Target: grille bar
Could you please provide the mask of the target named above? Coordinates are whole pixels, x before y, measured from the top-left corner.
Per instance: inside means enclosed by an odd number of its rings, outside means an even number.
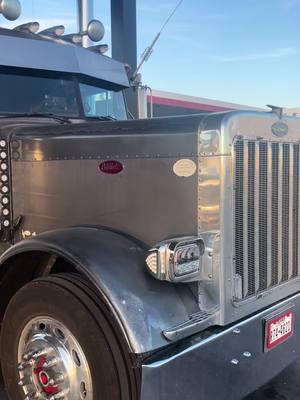
[[[294,190],[293,197],[294,201],[293,212],[293,268],[292,277],[297,276],[299,272],[298,267],[299,269],[299,251],[297,242],[299,233],[299,166],[299,146],[297,143],[294,147],[294,169],[293,182]]]
[[[290,279],[293,275],[293,244],[294,246],[293,237],[294,231],[293,220],[294,212],[293,214],[294,196],[294,156],[293,145],[289,144],[289,155],[290,159],[289,170],[289,237],[288,260],[288,275],[287,279]]]
[[[280,145],[278,149],[278,203],[277,228],[278,236],[276,240],[277,240],[278,252],[277,256],[278,274],[276,284],[280,283],[282,279],[282,221],[282,213],[283,207],[282,209],[283,199],[283,187],[282,183],[283,165],[283,149],[281,145]]]
[[[255,254],[255,204],[255,146],[255,142],[249,142],[248,145],[248,206],[246,211],[248,215],[248,295],[253,295],[255,292]]]
[[[294,252],[295,256],[294,263],[294,276],[296,277],[300,272],[300,250],[298,246],[297,245],[299,241],[300,217],[300,211],[298,207],[295,207],[295,224],[296,234],[294,237]],[[296,204],[299,204],[300,196],[300,174],[299,170],[300,166],[300,157],[299,153],[300,149],[300,146],[297,144],[295,147],[295,153],[294,157],[295,161],[295,172],[294,176],[295,182],[295,187],[297,187],[296,196],[295,198]]]
[[[281,238],[282,244],[282,281],[287,281],[288,279],[289,247],[289,169],[289,165],[290,161],[289,156],[289,144],[283,144],[283,163],[282,186],[282,240]]]
[[[267,287],[270,287],[272,283],[272,177],[268,173],[267,186],[267,242]],[[272,171],[272,144],[268,142],[267,157],[267,167],[268,171]]]
[[[256,192],[258,194],[254,197],[257,199],[256,205],[258,212],[259,217],[256,221],[258,232],[259,251],[257,263],[258,267],[257,276],[258,285],[257,290],[261,291],[267,288],[267,239],[268,235],[267,222],[267,203],[268,195],[267,197],[268,172],[268,164],[267,166],[268,158],[268,147],[266,142],[262,142],[258,144],[259,154],[259,163],[258,167],[259,175],[257,180],[259,185]]]
[[[243,211],[243,295],[246,296],[248,295],[248,233],[247,235],[248,229],[248,213]],[[248,204],[248,147],[244,145],[243,150],[243,158],[244,162],[243,169],[243,210],[247,210]]]
[[[235,150],[236,150],[235,163],[235,190],[236,188],[235,205],[236,214],[235,221],[235,231],[239,230],[243,225],[243,186],[244,164],[244,142],[240,141],[236,143]],[[244,264],[243,249],[243,241],[242,237],[236,237],[235,243],[236,265],[236,275],[241,278],[242,282],[242,293],[243,291]]]
[[[234,205],[235,221],[235,267],[236,281],[241,286],[235,293],[236,300],[258,295],[258,293],[287,281],[299,275],[300,271],[300,258],[299,241],[300,215],[299,207],[300,195],[300,144],[295,144],[248,140],[238,139],[235,143],[234,161],[235,179],[235,201]]]
[[[259,291],[260,275],[260,246],[261,248],[260,242],[261,232],[260,225],[260,221],[261,213],[259,208],[260,204],[259,194],[260,192],[260,161],[261,157],[260,150],[259,142],[255,142],[255,157],[254,180],[254,195],[253,193],[254,201],[254,257],[255,261],[254,268],[254,272],[255,292]]]
[[[279,148],[278,144],[272,143],[272,167],[271,171],[272,177],[272,192],[271,197],[272,197],[271,201],[272,205],[272,260],[271,258],[272,264],[272,271],[271,286],[278,284],[278,269],[279,271],[278,264],[278,199],[279,197],[278,192],[279,178],[278,180],[279,172]]]

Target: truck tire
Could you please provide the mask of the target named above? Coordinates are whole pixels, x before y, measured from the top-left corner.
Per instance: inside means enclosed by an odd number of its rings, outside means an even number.
[[[3,378],[10,400],[50,399],[54,400],[137,400],[136,381],[128,352],[118,334],[105,310],[96,299],[96,293],[84,279],[71,275],[59,275],[38,279],[29,283],[17,292],[8,306],[3,322],[1,336],[1,359]]]

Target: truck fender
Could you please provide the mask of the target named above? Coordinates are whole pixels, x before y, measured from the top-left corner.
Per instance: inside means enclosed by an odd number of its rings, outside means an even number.
[[[148,274],[145,264],[145,250],[140,243],[134,239],[113,231],[95,227],[71,227],[47,232],[22,241],[8,249],[0,258],[0,271],[3,279],[4,273],[14,258],[34,252],[44,253],[62,258],[72,265],[78,271],[83,274],[92,282],[102,299],[106,302],[125,336],[131,352],[138,354],[147,353],[165,346],[169,343],[162,333],[166,329],[188,320],[190,315],[197,312],[197,298],[186,284],[175,284],[159,281]],[[20,267],[25,271],[26,263],[20,263]]]

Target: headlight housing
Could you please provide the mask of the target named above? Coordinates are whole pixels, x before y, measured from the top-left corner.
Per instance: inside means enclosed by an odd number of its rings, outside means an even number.
[[[162,242],[150,250],[146,258],[146,263],[149,271],[155,278],[172,282],[185,282],[198,281],[200,276],[202,260],[202,256],[204,253],[204,243],[202,239],[188,237],[190,238],[179,238],[168,241]]]

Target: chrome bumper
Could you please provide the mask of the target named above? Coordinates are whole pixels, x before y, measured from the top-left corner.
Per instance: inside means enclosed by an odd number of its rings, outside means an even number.
[[[300,294],[297,294],[237,324],[218,333],[214,333],[207,337],[202,333],[192,338],[188,342],[180,342],[177,347],[161,354],[154,360],[142,366],[142,385],[141,400],[238,400],[252,392],[275,376],[300,356]],[[264,353],[264,319],[275,312],[290,308],[294,310],[295,322],[293,336],[270,351]]]

